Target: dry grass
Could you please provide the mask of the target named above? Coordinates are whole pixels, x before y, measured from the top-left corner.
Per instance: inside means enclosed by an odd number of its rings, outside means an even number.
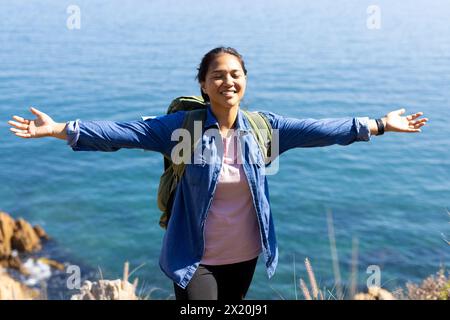
[[[333,265],[333,271],[335,279],[336,298],[341,300],[344,299],[344,294],[342,288],[342,283],[340,270],[339,265],[339,261],[335,237],[334,226],[332,213],[329,209],[327,212],[328,238],[329,236],[330,247]]]
[[[305,266],[311,288],[311,292],[309,289],[305,281],[300,277],[299,286],[301,291],[306,300],[323,300],[327,299],[342,300],[345,298],[345,293],[343,289],[337,249],[335,236],[332,212],[328,209],[327,214],[327,219],[328,235],[332,260],[335,283],[334,287],[331,289],[324,288],[320,290],[311,264],[308,258],[305,259]],[[350,293],[356,291],[357,271],[357,240],[354,238],[353,243],[351,287]],[[295,259],[294,261],[294,279],[295,277]]]
[[[328,233],[330,245],[331,255],[333,263],[333,270],[335,278],[335,287],[330,290],[326,289],[320,290],[311,264],[308,258],[305,259],[305,265],[310,285],[310,289],[301,277],[298,284],[305,300],[324,300],[324,291],[329,299],[341,300],[345,299],[346,295],[342,285],[339,266],[339,262],[334,231],[333,219],[331,211],[327,211],[327,215]],[[447,273],[443,267],[441,270],[434,275],[429,276],[418,285],[410,282],[406,283],[406,289],[398,288],[392,292],[393,296],[397,299],[408,300],[450,300],[450,276],[448,271]],[[357,293],[358,247],[358,240],[354,237],[352,245],[352,256],[350,286],[347,298],[353,299]],[[444,239],[450,246],[450,242],[444,238]],[[294,279],[295,277],[295,264],[294,266]],[[447,212],[450,216],[450,213],[447,209]]]
[[[422,283],[418,285],[413,283],[406,283],[406,290],[400,289],[396,290],[395,294],[396,298],[404,300],[450,300],[450,275],[448,271],[447,273],[443,267],[434,275],[432,275],[422,281]]]
[[[308,258],[306,258],[305,261],[305,265],[307,272],[311,288],[312,293],[312,297],[309,290],[306,284],[303,279],[300,278],[300,288],[306,300],[324,300],[324,296],[322,290],[319,289],[314,272]]]

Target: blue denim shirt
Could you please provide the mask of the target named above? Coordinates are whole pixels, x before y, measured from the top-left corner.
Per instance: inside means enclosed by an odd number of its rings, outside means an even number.
[[[159,263],[162,271],[182,288],[186,287],[200,263],[204,250],[204,228],[209,208],[212,202],[222,163],[221,139],[216,139],[210,128],[219,128],[216,118],[208,105],[206,120],[201,138],[203,150],[207,150],[214,161],[208,161],[196,152],[191,157],[199,157],[186,166],[185,172],[175,192],[172,215],[165,233]],[[102,121],[69,121],[67,127],[68,143],[74,151],[116,151],[122,148],[138,148],[159,152],[170,157],[173,148],[178,142],[171,139],[172,132],[177,128],[181,128],[186,112],[180,111],[172,114],[160,116],[149,119],[124,122]],[[369,141],[370,135],[367,117],[355,118],[321,119],[322,120],[289,118],[270,112],[262,112],[269,120],[273,129],[278,129],[279,141],[279,155],[292,148],[326,146],[335,144],[347,145],[357,141]],[[270,206],[268,182],[264,170],[265,165],[254,137],[249,131],[251,127],[240,109],[234,128],[239,134],[241,147],[248,152],[243,153],[242,163],[250,188],[259,225],[262,250],[268,277],[272,277],[277,266],[278,252],[273,219]]]

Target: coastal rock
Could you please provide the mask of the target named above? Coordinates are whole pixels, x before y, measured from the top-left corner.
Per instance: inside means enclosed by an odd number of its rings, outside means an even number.
[[[9,257],[11,254],[11,239],[13,236],[15,227],[15,223],[14,219],[4,212],[0,212],[0,261],[3,258]]]
[[[2,259],[0,259],[0,267],[13,269],[17,270],[24,275],[29,275],[27,271],[23,266],[21,259],[16,255],[15,254],[11,254],[11,255]]]
[[[51,268],[54,268],[64,272],[65,266],[53,260],[43,257],[35,259],[29,255],[25,263],[22,262],[20,253],[30,253],[42,249],[41,240],[49,240],[49,236],[39,225],[33,226],[22,218],[15,220],[8,214],[0,211],[0,268],[11,269],[18,270],[21,274],[21,283],[17,281],[5,272],[0,273],[0,300],[5,299],[12,299],[17,300],[39,298],[39,292],[28,287],[40,284],[45,284],[45,282],[52,275]]]
[[[65,265],[54,260],[42,257],[42,258],[37,259],[38,262],[45,264],[53,268],[61,271],[65,271]]]
[[[15,221],[10,215],[5,212],[0,211],[0,260],[7,258],[10,256],[13,250],[17,250],[19,252],[32,252],[41,249],[41,239],[45,240],[49,240],[49,237],[42,227],[37,225],[33,227],[28,222],[21,218]]]
[[[372,286],[368,288],[368,293],[359,293],[355,295],[354,300],[396,300],[394,296],[388,291],[379,287],[375,286]]]
[[[19,257],[19,253],[28,253],[42,249],[41,248],[41,239],[45,240],[49,240],[49,237],[42,227],[37,225],[33,227],[33,226],[23,219],[14,220],[10,215],[5,212],[0,211],[0,267],[13,269],[17,270],[23,274],[28,276],[30,273],[24,265]],[[53,260],[45,258],[39,258],[39,262],[59,270],[64,271],[64,265]]]
[[[136,287],[127,281],[124,281],[120,279],[114,280],[100,280],[96,282],[85,281],[80,289],[80,293],[72,296],[70,300],[137,300],[137,297],[135,293]]]
[[[39,297],[39,292],[35,290],[31,289],[15,280],[1,270],[0,271],[0,300],[30,300]]]
[[[51,239],[50,238],[48,235],[41,226],[37,225],[36,224],[33,228],[36,234],[39,238],[47,241]]]
[[[41,249],[40,239],[33,228],[28,222],[21,218],[16,221],[13,236],[11,240],[11,245],[12,249],[16,249],[20,252],[32,252]]]

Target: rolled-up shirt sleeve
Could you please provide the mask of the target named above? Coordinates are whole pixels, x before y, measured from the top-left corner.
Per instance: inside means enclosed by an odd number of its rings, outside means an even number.
[[[356,141],[370,141],[371,135],[369,125],[369,117],[357,117],[353,119],[355,119],[356,123],[357,136]]]
[[[74,147],[76,144],[78,140],[80,134],[79,125],[79,119],[78,119],[74,121],[68,121],[67,124],[66,129],[67,139],[67,143],[70,147]]]
[[[279,154],[293,148],[308,147],[321,147],[335,144],[342,145],[348,145],[357,141],[369,141],[371,136],[369,126],[369,117],[339,118],[317,119],[298,119],[285,117],[269,112],[263,112],[268,118],[273,128],[278,129],[279,141]]]
[[[67,144],[75,151],[116,151],[122,148],[137,148],[169,154],[172,146],[171,135],[173,131],[181,126],[184,116],[184,112],[178,112],[173,114],[156,117],[145,120],[140,120],[124,122],[106,121],[83,121],[77,120],[68,122],[66,130],[67,138]]]

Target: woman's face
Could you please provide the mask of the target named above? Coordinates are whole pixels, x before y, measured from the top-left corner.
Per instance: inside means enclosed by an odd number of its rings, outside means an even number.
[[[240,101],[244,95],[246,87],[246,78],[240,62],[234,55],[224,53],[216,56],[214,60],[210,64],[205,79],[201,84],[203,92],[209,96],[211,104],[218,107],[230,108],[239,105]]]

